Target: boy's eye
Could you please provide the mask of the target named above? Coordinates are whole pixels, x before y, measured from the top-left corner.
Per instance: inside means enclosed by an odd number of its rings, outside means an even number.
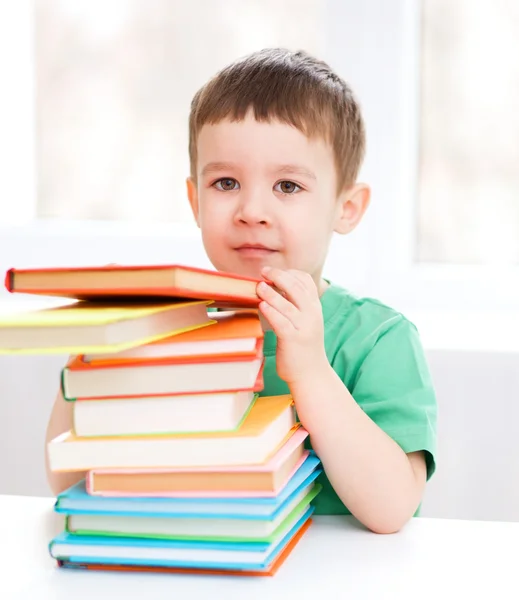
[[[285,180],[287,181],[282,181],[276,184],[275,189],[280,192],[286,194],[292,194],[296,193],[302,189],[299,185],[291,181]]]
[[[216,188],[222,191],[233,191],[239,188],[239,184],[235,179],[231,178],[223,178],[213,183]]]

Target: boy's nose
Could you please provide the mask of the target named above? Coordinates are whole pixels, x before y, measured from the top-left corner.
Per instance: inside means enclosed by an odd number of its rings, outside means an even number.
[[[268,225],[271,223],[271,219],[268,214],[267,208],[258,196],[254,197],[242,198],[236,212],[236,222],[249,225]]]

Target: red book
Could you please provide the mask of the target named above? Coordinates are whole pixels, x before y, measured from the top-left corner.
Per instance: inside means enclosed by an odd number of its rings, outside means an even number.
[[[5,285],[8,291],[30,294],[65,297],[80,299],[111,299],[123,297],[132,298],[187,298],[218,301],[218,305],[243,306],[256,306],[260,303],[255,289],[260,280],[235,274],[210,270],[175,264],[143,266],[118,265],[21,269],[12,268],[6,272]]]
[[[83,361],[95,365],[99,365],[106,362],[113,364],[117,362],[130,364],[146,361],[167,361],[175,358],[190,357],[202,360],[206,357],[218,355],[223,356],[228,355],[255,358],[262,343],[264,335],[257,310],[249,309],[235,311],[223,311],[210,313],[210,319],[215,322],[209,327],[200,328],[164,338],[152,343],[142,345],[115,353],[90,353],[82,356]]]
[[[189,394],[215,392],[225,392],[249,389],[258,390],[263,389],[263,367],[264,363],[261,340],[258,341],[257,351],[254,357],[238,355],[163,358],[129,363],[115,362],[86,363],[81,356],[72,357],[62,372],[61,388],[64,398],[68,400],[79,399],[154,396],[170,396],[178,394]]]

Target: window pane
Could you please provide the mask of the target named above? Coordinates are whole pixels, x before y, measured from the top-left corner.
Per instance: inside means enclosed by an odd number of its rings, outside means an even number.
[[[422,62],[421,147],[419,189],[418,260],[474,264],[519,264],[519,3],[515,0],[424,0]]]
[[[185,179],[189,172],[187,119],[192,95],[216,71],[240,56],[267,46],[282,46],[321,54],[323,0],[256,0],[245,3],[241,0],[193,0],[182,2],[167,0],[36,0],[37,132],[38,216],[74,219],[116,219],[138,221],[186,221],[191,219],[185,191]]]

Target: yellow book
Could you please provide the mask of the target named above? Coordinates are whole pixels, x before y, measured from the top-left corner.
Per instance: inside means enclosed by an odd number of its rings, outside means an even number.
[[[136,436],[118,436],[87,438],[75,436],[73,432],[67,432],[57,437],[48,444],[50,469],[54,471],[77,471],[98,468],[138,468],[222,466],[260,464],[265,463],[299,426],[296,420],[292,397],[288,395],[259,397],[238,429],[227,432],[186,433],[170,435]]]
[[[29,311],[0,315],[0,354],[41,354],[52,353],[81,354],[87,352],[116,352],[214,323],[208,316],[207,309],[208,301],[183,301],[149,304],[92,302],[80,301],[68,305]]]

